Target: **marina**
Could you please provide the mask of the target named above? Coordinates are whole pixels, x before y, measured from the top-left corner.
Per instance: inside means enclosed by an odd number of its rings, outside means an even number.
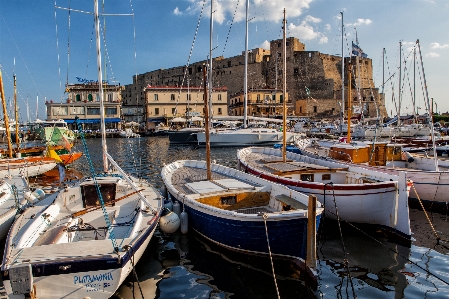
[[[310,292],[289,265],[275,262],[276,280],[281,298],[375,298],[421,298],[426,295],[432,298],[445,298],[449,292],[447,281],[448,250],[444,241],[437,241],[422,210],[410,208],[410,222],[412,233],[412,242],[408,247],[391,241],[383,233],[366,226],[347,223],[341,220],[341,233],[335,220],[323,219],[317,235],[317,262],[318,285],[316,292]],[[167,234],[157,230],[136,268],[136,272],[144,298],[172,298],[180,296],[187,298],[206,296],[210,298],[276,298],[276,289],[269,258],[238,254],[206,240],[194,232]],[[115,160],[129,173],[142,176],[158,189],[162,190],[164,185],[160,175],[161,166],[173,162],[176,158],[200,160],[205,159],[205,149],[185,146],[170,146],[168,137],[144,137],[137,139],[116,139],[107,142]],[[233,168],[237,166],[236,152],[238,148],[218,149],[211,151],[212,158],[217,163]],[[132,298],[133,288],[136,298],[141,298],[135,277],[131,275],[124,282],[112,298]],[[431,213],[432,224],[444,239],[449,231],[448,213]],[[77,176],[90,173],[82,158],[66,171],[68,179],[75,180]],[[95,150],[101,144],[100,139],[88,139],[87,142],[95,168],[101,169],[101,153]],[[40,186],[47,192],[53,189],[54,178],[30,178],[32,186]],[[343,263],[348,260],[349,272]]]

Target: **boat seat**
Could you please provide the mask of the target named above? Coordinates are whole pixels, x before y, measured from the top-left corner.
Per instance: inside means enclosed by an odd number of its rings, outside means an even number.
[[[302,210],[307,209],[309,208],[304,204],[284,194],[280,194],[280,195],[275,196],[275,199],[280,202],[287,206],[287,205],[291,207],[290,208],[298,210]]]

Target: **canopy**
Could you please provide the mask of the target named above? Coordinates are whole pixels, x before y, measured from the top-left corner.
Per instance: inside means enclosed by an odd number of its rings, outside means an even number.
[[[186,119],[185,118],[177,117],[175,118],[174,118],[170,121],[173,122],[186,122]]]
[[[205,120],[201,117],[195,116],[190,119],[188,120],[195,121],[201,121]]]

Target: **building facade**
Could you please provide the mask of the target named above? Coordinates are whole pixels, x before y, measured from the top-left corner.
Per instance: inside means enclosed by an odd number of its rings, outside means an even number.
[[[372,74],[372,60],[368,58],[345,57],[343,63],[341,56],[325,54],[315,51],[306,51],[305,45],[296,38],[287,37],[286,54],[283,53],[282,39],[270,41],[270,50],[258,48],[248,51],[248,89],[283,89],[283,56],[286,55],[286,87],[289,91],[290,99],[294,107],[292,111],[297,115],[314,117],[337,116],[341,114],[342,88],[342,67],[344,67],[345,76],[344,85],[345,103],[347,103],[348,66],[351,62],[352,76],[352,89],[351,94],[353,104],[369,117],[376,117],[378,112],[380,117],[387,116],[383,96],[374,85]],[[166,69],[161,69],[134,76],[132,84],[126,86],[123,98],[125,102],[134,102],[141,101],[143,97],[142,89],[147,85],[168,86],[201,86],[203,80],[202,65],[208,61],[201,61],[192,64],[187,67],[182,66]],[[244,53],[240,55],[228,58],[221,56],[213,59],[213,74],[212,83],[215,89],[224,86],[228,86],[228,105],[231,106],[231,96],[243,91],[244,73]]]
[[[247,116],[266,117],[268,118],[273,117],[282,117],[284,105],[283,94],[283,90],[267,89],[249,89],[247,95]],[[244,116],[244,92],[239,92],[231,97],[230,98],[229,114],[235,116]],[[294,105],[286,93],[287,102],[286,105],[287,107],[288,115],[294,115]]]
[[[85,84],[70,84],[66,86],[67,98],[65,102],[59,103],[55,103],[52,101],[46,101],[47,115],[47,120],[51,120],[62,119],[66,121],[70,129],[77,129],[74,123],[76,117],[78,117],[85,130],[96,130],[100,129],[100,106],[99,87],[97,82],[90,82]],[[122,87],[118,85],[103,84],[105,119],[106,128],[111,129],[119,129],[121,126],[121,97]]]
[[[204,87],[191,86],[188,88],[184,88],[173,86],[148,86],[144,89],[147,120],[147,129],[154,129],[157,124],[162,122],[166,123],[173,118],[178,117],[204,116],[205,109],[204,104]],[[219,116],[228,116],[227,90],[225,86],[220,88],[214,88],[212,94],[212,115]]]

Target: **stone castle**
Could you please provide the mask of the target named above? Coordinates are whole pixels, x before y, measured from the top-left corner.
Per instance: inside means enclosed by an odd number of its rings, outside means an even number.
[[[337,117],[341,115],[342,87],[342,58],[339,56],[320,53],[319,51],[305,51],[305,45],[296,38],[290,36],[286,41],[286,82],[289,102],[293,103],[293,110],[288,113],[297,116],[321,118],[326,117]],[[354,57],[344,57],[345,79],[344,85],[345,113],[348,106],[348,65],[352,64],[351,89],[351,105],[367,117],[383,117],[387,116],[383,95],[374,86],[372,64],[372,60],[368,58]],[[160,69],[141,74],[133,77],[133,83],[125,86],[122,92],[122,103],[124,107],[137,105],[145,102],[145,95],[143,91],[146,86],[203,86],[202,65],[208,61],[199,61],[186,67],[182,66],[165,69]],[[248,93],[253,89],[268,89],[283,90],[283,39],[270,41],[270,50],[259,48],[248,51]],[[213,59],[213,87],[228,87],[228,105],[230,105],[230,98],[244,90],[244,51],[242,55],[226,58],[220,56]]]

